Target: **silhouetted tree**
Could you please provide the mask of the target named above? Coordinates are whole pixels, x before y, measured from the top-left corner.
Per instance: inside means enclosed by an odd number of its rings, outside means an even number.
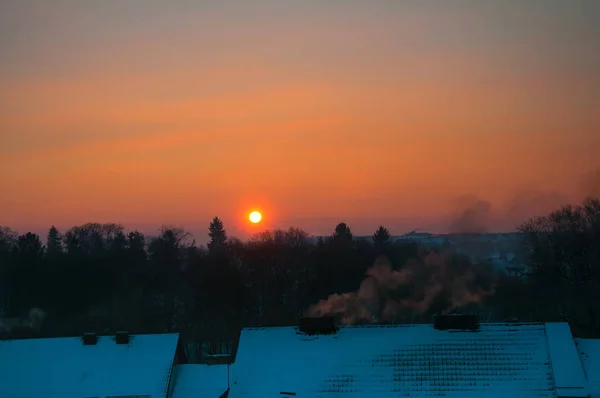
[[[138,231],[131,231],[127,236],[127,247],[132,256],[142,259],[146,260],[146,242],[144,234]]]
[[[155,308],[164,314],[164,331],[174,331],[180,321],[182,308],[181,303],[182,289],[184,281],[182,272],[184,268],[183,255],[187,241],[191,238],[190,234],[181,228],[166,225],[160,228],[160,235],[149,243],[149,249],[151,265],[150,281],[152,289],[152,297],[155,301]]]
[[[301,312],[305,295],[303,291],[307,285],[307,262],[311,249],[306,232],[296,228],[290,228],[286,230],[270,230],[255,234],[248,243],[245,258],[244,269],[248,274],[250,282],[248,287],[252,310],[255,315],[254,322],[261,324],[287,324],[294,321]]]
[[[0,311],[3,310],[7,312],[10,311],[11,292],[16,287],[13,280],[11,280],[10,275],[11,270],[14,259],[12,253],[16,240],[17,234],[8,227],[0,225]]]
[[[505,321],[511,319],[517,319],[524,322],[541,322],[545,321],[543,314],[540,310],[537,297],[530,284],[524,279],[506,275],[499,275],[494,294],[487,297],[484,302],[484,309],[495,321]]]
[[[228,237],[221,221],[216,216],[209,225],[210,242],[207,250],[194,244],[189,234],[179,227],[162,226],[157,237],[147,242],[142,232],[134,231],[126,235],[121,225],[90,223],[70,228],[63,237],[65,249],[60,256],[61,236],[54,226],[48,233],[47,255],[41,256],[42,246],[35,234],[24,234],[19,237],[7,227],[0,228],[0,304],[15,314],[23,313],[33,306],[40,306],[51,314],[53,333],[72,335],[91,330],[104,331],[122,329],[144,332],[179,331],[185,340],[192,339],[198,347],[213,353],[229,352],[241,326],[289,325],[295,323],[308,307],[333,294],[355,293],[366,279],[367,272],[381,255],[389,259],[394,271],[402,271],[403,266],[416,275],[414,283],[395,293],[400,299],[415,290],[421,295],[426,280],[442,270],[446,277],[477,292],[477,286],[496,291],[496,295],[474,304],[473,310],[487,311],[500,317],[519,316],[526,320],[568,320],[576,325],[575,332],[591,335],[598,318],[597,299],[600,222],[600,208],[597,202],[589,201],[576,208],[563,209],[550,216],[534,220],[524,227],[534,272],[527,278],[517,279],[506,277],[497,279],[492,286],[485,270],[480,270],[463,256],[454,256],[448,264],[429,264],[424,259],[430,252],[415,242],[391,242],[389,231],[381,225],[369,240],[355,239],[346,223],[339,223],[330,237],[312,242],[304,231],[294,228],[261,232],[244,241]],[[429,312],[414,313],[408,308],[394,321],[405,322],[427,320],[432,311],[445,311],[454,305],[452,291],[459,288],[450,283],[430,302]],[[509,301],[515,297],[527,297],[522,304]],[[452,246],[449,240],[444,250],[451,251]]]
[[[600,201],[588,199],[579,207],[566,206],[546,216],[533,219],[521,226],[520,230],[526,235],[529,246],[533,271],[532,280],[542,302],[546,305],[546,310],[551,312],[548,316],[556,315],[559,319],[571,321],[574,326],[595,336],[600,337]]]
[[[388,229],[383,226],[380,226],[376,231],[373,236],[373,240],[377,245],[377,243],[381,244],[389,241],[390,237],[390,233]]]
[[[63,252],[62,237],[60,233],[57,228],[53,225],[48,231],[47,240],[47,254],[50,256],[55,256],[60,254]]]
[[[227,240],[226,230],[224,228],[222,221],[218,217],[214,217],[212,221],[209,226],[209,232],[208,234],[210,238],[208,245],[209,252],[213,253],[224,248],[226,244]]]
[[[17,234],[10,228],[5,226],[0,225],[0,252],[7,252],[11,250],[16,242],[17,238]]]
[[[322,236],[318,236],[316,242],[316,246],[317,248],[321,248],[325,246],[326,241]]]
[[[293,227],[290,227],[285,234],[285,239],[287,243],[291,248],[295,249],[306,248],[309,244],[308,240],[309,236],[307,232],[301,229]]]
[[[13,260],[7,270],[6,276],[11,282],[12,287],[10,288],[11,300],[11,311],[21,313],[39,301],[39,292],[42,287],[43,275],[41,264],[43,256],[43,246],[38,235],[31,233],[27,233],[18,237],[16,243],[13,247]]]
[[[235,338],[241,327],[241,313],[245,299],[245,288],[240,270],[233,264],[227,256],[222,255],[206,256],[202,265],[198,268],[195,280],[194,299],[196,306],[194,313],[197,317],[196,321],[199,332],[199,337],[210,345],[209,353],[220,354],[231,350],[231,343]],[[211,319],[211,322],[203,322],[202,319]]]
[[[80,240],[77,231],[73,230],[67,231],[63,237],[64,245],[67,252],[72,255],[81,251],[81,245]]]
[[[109,223],[105,224],[93,223],[89,223],[80,226],[74,227],[67,231],[64,238],[66,249],[70,252],[78,252],[87,254],[102,253],[105,249],[109,248],[111,244],[117,236],[123,233],[124,227],[119,224]]]
[[[388,244],[390,239],[390,234],[389,230],[382,225],[377,229],[372,238],[376,249],[379,252],[383,252],[383,251]]]
[[[337,225],[334,232],[332,236],[334,244],[349,246],[353,243],[353,235],[350,229],[346,224],[342,222]]]
[[[122,230],[115,232],[115,235],[109,238],[109,249],[113,251],[122,252],[126,250],[128,242],[127,241],[127,237]]]
[[[243,241],[236,237],[232,237],[228,239],[227,244],[231,258],[233,262],[238,269],[242,267],[245,253],[246,246]]]
[[[16,244],[15,249],[19,255],[25,257],[29,259],[35,259],[40,258],[43,254],[43,246],[38,235],[29,232],[25,234],[20,236],[19,236]]]

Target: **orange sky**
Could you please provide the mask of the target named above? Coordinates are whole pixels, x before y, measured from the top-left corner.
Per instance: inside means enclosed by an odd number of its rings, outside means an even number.
[[[90,221],[124,223],[127,227],[154,230],[164,222],[185,226],[204,242],[205,229],[213,215],[221,217],[232,234],[244,236],[249,232],[242,216],[254,206],[265,210],[265,228],[297,226],[316,234],[329,233],[338,221],[346,221],[360,234],[370,234],[381,222],[397,233],[424,226],[442,230],[459,197],[469,194],[491,202],[501,223],[491,227],[502,229],[541,206],[533,199],[552,194],[570,198],[581,193],[581,176],[600,167],[600,6],[594,0],[529,2],[403,2],[375,1],[319,2],[311,0],[292,2],[165,2],[136,0],[96,2],[30,0],[0,4],[0,187],[0,224],[19,230],[43,231],[53,223],[63,228]],[[530,198],[514,221],[504,216],[515,196]]]

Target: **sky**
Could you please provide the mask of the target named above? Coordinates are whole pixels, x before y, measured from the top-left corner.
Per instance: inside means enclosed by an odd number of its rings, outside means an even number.
[[[598,190],[600,157],[600,2],[547,0],[463,1],[324,0],[262,1],[54,0],[1,0],[0,9],[0,223],[19,231],[44,232],[51,224],[63,229],[88,222],[116,222],[148,232],[165,223],[190,229],[198,241],[205,241],[209,221],[219,215],[230,234],[244,237],[260,228],[286,228],[293,225],[317,235],[331,233],[338,221],[346,221],[356,234],[370,235],[382,223],[395,235],[419,228],[444,233],[466,207],[485,203],[489,230],[509,230],[525,219]],[[253,208],[264,212],[264,224],[250,228],[245,217]]]

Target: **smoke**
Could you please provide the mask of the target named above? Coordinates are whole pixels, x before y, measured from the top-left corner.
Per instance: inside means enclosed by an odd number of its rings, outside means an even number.
[[[568,195],[555,191],[548,191],[532,188],[520,190],[505,203],[494,207],[491,202],[473,195],[461,197],[457,200],[455,210],[452,214],[448,232],[457,234],[499,232],[515,231],[518,225],[532,218],[545,215],[569,203]],[[591,188],[595,182],[600,186],[600,171],[596,181],[590,177],[586,187]]]
[[[599,168],[584,175],[580,184],[580,193],[583,198],[587,198],[589,197],[596,198],[600,198],[600,168]]]
[[[23,317],[9,318],[4,316],[0,316],[0,332],[10,332],[16,329],[29,329],[39,331],[44,320],[47,316],[46,312],[40,308],[34,307],[29,310],[27,316]]]
[[[334,294],[306,310],[307,317],[335,316],[342,324],[381,323],[423,320],[427,315],[438,312],[445,312],[471,304],[480,302],[486,297],[495,293],[494,278],[491,271],[476,266],[445,253],[439,254],[431,252],[419,259],[412,259],[399,270],[394,270],[386,257],[380,257],[372,267],[368,269],[362,283],[357,291],[343,294]]]
[[[568,203],[569,201],[566,195],[559,192],[551,191],[545,192],[540,190],[530,189],[520,191],[506,204],[506,214],[505,218],[507,222],[511,222],[513,227],[526,221],[532,218],[546,215],[555,210]]]
[[[491,215],[492,206],[490,202],[485,200],[480,199],[475,196],[464,196],[458,199],[456,208],[453,215],[449,228],[449,233],[484,233],[488,231],[490,226],[492,214]]]

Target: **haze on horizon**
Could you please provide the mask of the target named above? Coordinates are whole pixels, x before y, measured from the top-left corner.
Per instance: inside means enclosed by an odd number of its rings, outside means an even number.
[[[357,235],[371,234],[380,223],[396,234],[420,227],[443,232],[456,214],[469,207],[483,212],[489,230],[509,230],[524,219],[589,194],[600,195],[600,161],[600,3],[596,1],[381,1],[176,1],[132,0],[128,1],[24,0],[0,2],[0,187],[0,223],[21,231],[43,231],[53,224],[65,228],[91,221],[124,223],[128,228],[156,228],[165,222],[204,232],[213,216],[219,216],[232,236],[248,233],[245,213],[255,207],[263,210],[266,228],[296,226],[314,234],[329,234],[338,221],[346,221]]]

